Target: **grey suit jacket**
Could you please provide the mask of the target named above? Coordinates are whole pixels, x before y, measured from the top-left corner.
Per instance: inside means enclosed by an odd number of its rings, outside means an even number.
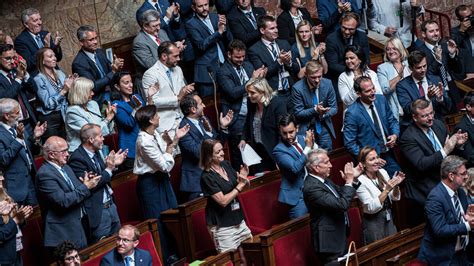
[[[151,67],[157,62],[158,58],[158,46],[142,29],[134,39],[133,42],[132,54],[136,72],[137,76],[141,78],[144,72]],[[160,30],[158,36],[161,42],[170,41],[170,40],[167,34],[164,30]]]

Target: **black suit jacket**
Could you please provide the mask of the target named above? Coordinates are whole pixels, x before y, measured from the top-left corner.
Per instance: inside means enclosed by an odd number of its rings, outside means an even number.
[[[451,37],[457,44],[460,49],[460,54],[459,56],[464,65],[465,74],[466,73],[474,73],[474,58],[472,54],[473,47],[470,41],[470,39],[469,35],[465,32],[461,32],[459,31],[460,27],[458,26],[451,29]]]
[[[274,96],[271,101],[269,105],[263,108],[263,112],[261,120],[262,143],[266,150],[269,156],[271,156],[274,147],[278,144],[279,140],[280,134],[278,126],[278,121],[281,116],[287,114],[286,98],[278,96]],[[244,128],[242,138],[248,143],[254,144],[256,142],[253,138],[253,122],[255,114],[257,111],[257,105],[252,103],[248,99],[248,111]]]
[[[349,46],[346,42],[343,37],[340,29],[328,35],[326,42],[327,48],[325,55],[328,65],[328,77],[332,80],[338,80],[340,74],[345,71],[345,49]],[[367,64],[370,64],[370,53],[368,40],[367,35],[363,32],[357,30],[353,37],[353,45],[357,45],[362,48],[365,53],[367,60]]]
[[[311,219],[311,228],[313,247],[316,253],[322,253],[341,254],[345,251],[346,228],[344,214],[350,207],[351,201],[357,190],[351,186],[337,186],[330,180],[332,187],[336,189],[340,196],[338,199],[328,187],[319,180],[309,174],[305,179],[303,190],[304,200],[309,211]]]
[[[87,212],[89,220],[89,226],[93,229],[97,227],[100,223],[103,207],[103,197],[104,189],[107,189],[106,186],[110,181],[112,176],[105,170],[106,166],[100,156],[99,152],[95,152],[99,157],[100,168],[101,167],[100,172],[97,171],[95,166],[92,160],[87,153],[83,146],[81,145],[70,156],[68,164],[72,169],[77,177],[83,177],[85,172],[93,172],[102,176],[98,184],[91,192],[90,196],[84,200],[84,206]]]
[[[227,21],[228,19],[229,26],[234,38],[243,41],[247,47],[251,47],[255,43],[260,40],[260,34],[259,30],[254,28],[252,24],[244,13],[236,6],[232,8],[227,16]],[[266,14],[265,9],[260,7],[252,7],[252,11],[256,21],[258,21],[258,18]]]
[[[113,74],[110,61],[107,58],[105,53],[103,49],[97,49],[96,52],[100,63],[105,72],[105,76],[101,78],[100,73],[95,64],[86,54],[82,49],[78,53],[74,59],[72,63],[72,72],[79,74],[79,76],[88,78],[94,82],[94,87],[93,89],[95,96],[99,97],[100,93],[104,92],[104,91],[110,84],[114,74]]]
[[[263,65],[268,68],[266,78],[269,84],[274,90],[278,90],[279,78],[279,73],[281,69],[281,65],[277,61],[273,59],[271,52],[265,45],[261,40],[253,45],[248,51],[248,57],[250,61],[256,69],[260,68]],[[291,76],[292,75],[296,76],[300,69],[300,67],[294,55],[292,58],[292,66],[284,66],[285,70],[290,72],[289,83],[290,89],[294,82]],[[291,51],[291,47],[289,43],[285,40],[276,39],[276,43],[281,50],[287,51]]]
[[[30,117],[30,123],[33,129],[37,121],[36,116],[34,110],[30,104],[27,97],[26,92],[27,83],[24,80],[21,84],[16,81],[12,83],[2,74],[0,74],[0,98],[9,98],[17,100],[20,96]]]
[[[35,40],[32,36],[27,29],[24,29],[16,38],[14,43],[16,51],[26,60],[27,64],[27,71],[32,75],[37,71],[36,60],[36,53],[39,49],[37,44]],[[51,49],[54,51],[57,61],[61,61],[62,57],[62,50],[60,46],[55,46],[54,43],[53,36],[51,36],[50,41],[52,45]],[[44,46],[44,39],[49,32],[47,31],[42,31],[39,33]]]
[[[277,21],[279,38],[282,39],[287,40],[290,44],[294,44],[296,41],[295,32],[296,34],[296,28],[294,25],[293,20],[289,12],[290,11],[284,11],[278,16]],[[312,19],[310,14],[306,8],[299,8],[299,10],[302,14],[303,19],[309,21],[312,25]]]
[[[467,168],[472,167],[474,166],[474,126],[471,122],[467,115],[464,115],[461,120],[456,126],[453,132],[457,132],[460,128],[463,132],[468,132],[468,139],[466,143],[464,145],[462,150],[458,149],[457,153],[467,160]]]
[[[442,42],[440,43],[442,50],[442,62],[449,73],[453,79],[458,80],[464,80],[465,76],[464,68],[461,60],[459,56],[457,55],[453,58],[450,57],[446,42]],[[433,75],[441,77],[441,69],[440,71],[441,64],[434,58],[433,51],[428,48],[425,43],[416,48],[421,51],[422,51],[426,54],[426,58],[428,66],[427,73]]]
[[[243,97],[246,92],[245,88],[245,84],[241,84],[239,77],[234,68],[232,63],[227,60],[220,68],[217,77],[217,82],[221,92],[221,99],[222,113],[225,114],[231,109],[234,113],[234,118],[230,125],[231,128],[237,118],[241,108]],[[242,66],[248,77],[250,79],[254,70],[254,68],[252,64],[246,61],[245,60]]]
[[[441,151],[435,152],[435,151],[431,142],[424,132],[419,127],[412,123],[403,133],[400,140],[400,146],[402,153],[409,163],[409,167],[406,167],[404,170],[407,176],[406,185],[407,191],[406,193],[407,197],[416,201],[420,204],[424,205],[426,198],[433,187],[440,182],[440,166],[443,159]],[[448,135],[448,132],[442,121],[435,119],[431,128],[432,129],[443,147]]]

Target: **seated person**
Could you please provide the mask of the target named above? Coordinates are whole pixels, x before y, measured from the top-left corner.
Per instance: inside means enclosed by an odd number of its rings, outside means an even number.
[[[356,0],[351,0],[347,1],[343,0],[318,0],[317,3],[318,18],[322,21],[324,27],[328,35],[336,31],[341,27],[340,22],[341,17],[350,12],[355,12],[360,16],[361,12],[361,8],[360,1]]]
[[[473,125],[474,121],[474,92],[472,91],[468,92],[464,98],[464,103],[466,111],[465,115],[461,119],[459,123],[454,128],[453,132],[456,132],[460,130],[463,132],[467,132],[468,138],[467,142],[464,145],[463,149],[458,149],[458,154],[467,160],[466,165],[468,167],[474,167],[474,129]]]
[[[57,265],[60,266],[73,266],[80,265],[81,263],[81,258],[78,252],[79,249],[77,248],[75,244],[71,242],[66,240],[57,246],[54,252],[54,256],[56,260]]]
[[[326,45],[324,42],[320,43],[316,43],[314,34],[311,29],[311,25],[309,21],[303,20],[297,25],[296,30],[296,41],[293,45],[291,49],[292,54],[296,59],[300,66],[300,70],[298,74],[298,78],[304,77],[305,73],[305,66],[308,61],[313,60],[318,61],[323,67],[323,74],[326,74],[328,70],[328,66],[324,54],[326,50]]]

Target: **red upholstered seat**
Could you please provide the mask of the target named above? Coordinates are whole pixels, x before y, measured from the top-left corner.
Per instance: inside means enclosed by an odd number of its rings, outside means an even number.
[[[278,196],[280,188],[281,180],[279,179],[262,186],[246,191],[239,195],[239,199],[246,219],[246,222],[253,234],[257,234],[269,229],[275,225],[283,223],[289,220],[288,213],[288,207],[278,201]]]
[[[274,254],[275,258],[275,265],[317,265],[317,261],[316,256],[312,247],[311,240],[310,224],[309,224],[289,234],[279,238],[273,241]]]
[[[348,210],[348,214],[350,223],[350,234],[348,238],[348,242],[349,244],[352,240],[356,243],[356,247],[362,247],[363,245],[363,235],[362,222],[360,212],[358,208],[354,207]]]
[[[119,150],[118,139],[118,133],[113,133],[115,134],[109,134],[111,135],[104,136],[104,144],[108,146],[110,151],[115,150],[113,151],[117,151]]]
[[[332,167],[330,177],[331,177],[333,182],[338,185],[344,185],[345,183],[341,176],[340,171],[344,169],[344,165],[348,162],[352,162],[352,157],[347,151],[345,154],[338,156],[335,158],[331,158],[330,163],[331,161]]]
[[[195,246],[196,250],[195,254],[197,259],[202,259],[207,257],[213,255],[217,254],[213,241],[208,231],[205,216],[205,210],[204,208],[194,212],[191,214],[192,224],[195,236]]]
[[[187,202],[187,198],[185,194],[183,194],[180,190],[181,174],[181,169],[182,159],[181,155],[177,155],[175,158],[175,164],[170,173],[170,180],[173,190],[174,191],[178,201],[178,204],[181,204]]]
[[[134,176],[129,180],[113,187],[114,194],[114,198],[117,208],[118,213],[122,224],[135,224],[143,220],[143,216],[141,211],[136,192],[136,187],[137,177]]]
[[[418,260],[419,259],[415,259],[411,261],[409,261],[409,262],[404,265],[406,266],[424,266],[428,265],[428,264]]]
[[[22,233],[23,235],[22,240],[23,246],[23,250],[21,250],[21,253],[23,261],[23,265],[27,266],[31,266],[38,265],[41,261],[45,261],[43,243],[42,224],[42,220],[40,216],[28,219],[28,220],[25,226],[21,228]]]
[[[36,158],[35,156],[34,162],[37,169],[39,169],[43,163],[44,161],[44,157],[42,156],[37,156]]]
[[[146,232],[140,236],[140,241],[138,247],[138,248],[146,250],[151,253],[152,261],[152,265],[157,266],[161,266],[162,264],[161,260],[158,254],[154,243],[152,235],[150,231]]]

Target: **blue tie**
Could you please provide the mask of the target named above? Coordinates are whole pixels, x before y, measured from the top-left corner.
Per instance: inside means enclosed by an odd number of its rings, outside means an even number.
[[[257,30],[257,26],[256,21],[253,15],[253,12],[251,11],[244,14],[247,16],[251,23],[255,30],[256,28]]]
[[[71,189],[74,190],[74,186],[71,179],[70,178],[67,174],[64,168],[61,168],[61,171],[63,175],[63,177],[66,182]]]
[[[130,266],[131,258],[132,257],[127,257],[129,256],[125,257],[125,266]]]
[[[39,34],[38,35],[37,34],[35,38],[38,48],[40,49],[44,47],[43,42]]]
[[[171,74],[171,70],[169,68],[166,72],[168,78],[171,86],[174,91],[174,88]]]
[[[318,120],[320,119],[315,119],[315,129],[317,134],[320,134],[322,130],[322,126],[320,121]],[[314,91],[313,100],[313,104],[318,106],[319,102],[316,89]]]
[[[17,137],[17,133],[15,129],[16,128],[10,127],[10,129],[9,129],[15,139]]]
[[[464,224],[464,221],[462,215],[461,209],[461,205],[459,199],[456,192],[453,196],[457,220],[459,224]],[[467,244],[467,235],[458,236],[460,237],[460,245],[463,250],[466,248]]]
[[[434,134],[432,129],[430,128],[428,132],[428,136],[432,144],[435,151],[436,152],[440,150],[440,148],[434,137]]]
[[[154,5],[157,11],[159,11],[161,16],[163,17],[163,16],[167,14],[162,14],[162,10],[161,7],[158,2]]]
[[[103,78],[105,76],[105,72],[101,64],[100,63],[99,59],[96,52],[95,54],[94,52],[95,65],[96,63],[97,69],[98,69],[100,74],[100,78]]]

